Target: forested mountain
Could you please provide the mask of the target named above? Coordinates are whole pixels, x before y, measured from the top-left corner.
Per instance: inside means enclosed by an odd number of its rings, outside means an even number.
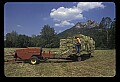
[[[115,49],[115,25],[114,27],[115,23],[115,18],[113,22],[109,17],[105,17],[107,18],[102,18],[102,22],[101,20],[100,24],[92,20],[88,20],[87,22],[79,22],[74,26],[73,27],[62,32],[58,34],[59,39],[60,38],[64,38],[75,35],[76,34],[83,34],[91,37],[95,40],[96,44],[96,48],[101,48],[99,49],[104,48],[112,48],[114,47]]]
[[[96,47],[99,47],[103,45],[106,45],[105,43],[106,41],[106,30],[105,29],[91,28],[76,28],[75,26],[71,28],[66,30],[63,32],[59,34],[58,35],[59,38],[64,38],[75,35],[76,34],[83,34],[91,37],[95,40],[96,44]],[[107,28],[107,30],[108,30],[108,29]],[[104,46],[104,47],[105,47],[106,46]]]

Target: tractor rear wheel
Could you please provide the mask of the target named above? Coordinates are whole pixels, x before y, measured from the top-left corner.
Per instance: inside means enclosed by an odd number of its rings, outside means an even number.
[[[31,56],[30,63],[30,64],[34,65],[38,63],[38,57],[34,56],[32,58]]]

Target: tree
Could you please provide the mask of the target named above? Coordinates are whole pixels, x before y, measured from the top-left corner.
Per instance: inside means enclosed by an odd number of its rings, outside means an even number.
[[[110,17],[104,17],[106,18],[103,17],[99,25],[99,28],[110,28],[111,23],[112,21]]]
[[[55,47],[59,47],[59,40],[57,34],[55,32],[54,28],[52,28],[48,25],[44,25],[43,29],[41,30],[40,35],[32,35],[32,37],[29,37],[25,35],[19,34],[18,36],[17,32],[13,31],[11,33],[7,33],[6,36],[6,40],[4,40],[4,47],[16,47],[20,48],[25,47],[51,47],[49,48]]]
[[[20,34],[17,39],[17,47],[21,48],[28,47],[30,44],[30,38],[28,36],[24,35],[22,35]]]
[[[99,27],[106,31],[106,45],[108,48],[108,43],[109,39],[108,34],[109,36],[108,32],[108,28],[109,29],[112,21],[110,17],[104,17],[106,18],[103,17],[100,23]]]
[[[99,25],[99,28],[103,28],[101,29],[105,28],[105,23],[104,25],[105,18],[103,17]]]
[[[113,49],[114,47],[115,49],[115,34],[116,28],[115,30],[116,26],[116,20],[115,17],[111,24],[111,26],[109,30],[109,48]]]
[[[31,40],[32,47],[36,47],[34,46],[39,47],[40,47],[41,42],[39,41],[41,40],[40,35],[32,35]]]
[[[53,44],[55,44],[56,38],[58,40],[56,35],[58,34],[55,34],[55,32],[54,28],[52,28],[48,25],[44,25],[44,26],[40,33],[41,38],[40,38],[42,46],[43,47],[53,47]]]
[[[6,47],[16,47],[18,34],[17,33],[16,31],[12,31],[11,33],[7,33],[6,36]]]

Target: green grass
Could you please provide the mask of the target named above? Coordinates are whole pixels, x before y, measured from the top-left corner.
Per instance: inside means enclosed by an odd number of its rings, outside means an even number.
[[[40,63],[36,65],[32,65],[28,63],[4,63],[4,75],[7,77],[114,77],[116,73],[116,51],[114,50],[95,50],[95,52],[91,55],[94,56],[90,58],[80,62],[58,62],[60,63],[54,62]],[[4,50],[5,54],[3,55],[5,55],[10,52],[14,52],[14,51],[19,48],[5,48]],[[59,49],[55,48],[54,50],[53,48],[51,49],[43,48],[44,50],[59,51]]]

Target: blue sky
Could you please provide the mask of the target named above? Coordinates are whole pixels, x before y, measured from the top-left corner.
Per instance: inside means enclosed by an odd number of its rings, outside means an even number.
[[[39,35],[41,30],[43,26],[47,24],[55,29],[55,32],[59,33],[65,30],[70,28],[76,24],[78,22],[85,22],[88,20],[93,20],[99,22],[101,21],[102,17],[109,17],[112,19],[114,19],[116,17],[115,4],[112,2],[7,2],[4,6],[4,35],[7,33],[12,32],[12,30],[16,31],[19,34],[24,34],[29,36],[34,35]]]

